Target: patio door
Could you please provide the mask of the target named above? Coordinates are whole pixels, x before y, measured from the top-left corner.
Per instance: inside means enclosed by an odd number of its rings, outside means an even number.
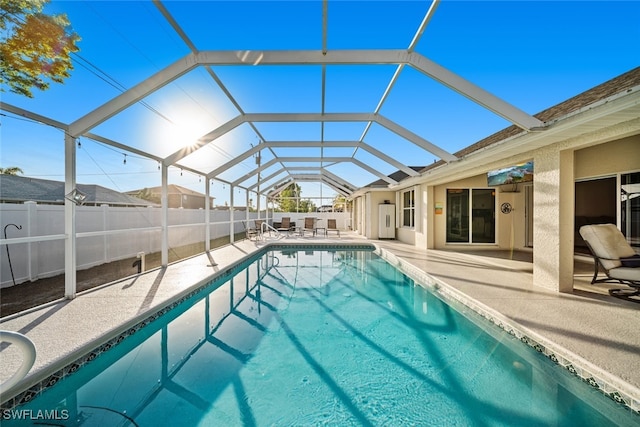
[[[575,220],[574,251],[577,253],[589,254],[590,252],[580,234],[579,230],[583,225],[613,223],[617,225],[617,176],[611,176],[579,181],[575,182]]]
[[[448,243],[495,243],[495,189],[447,189],[447,222],[446,237]]]
[[[638,252],[640,251],[640,172],[621,175],[620,196],[620,228],[631,246]]]

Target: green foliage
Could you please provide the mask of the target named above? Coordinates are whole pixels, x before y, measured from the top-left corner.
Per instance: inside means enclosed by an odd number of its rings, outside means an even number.
[[[0,174],[9,175],[13,175],[24,174],[23,170],[21,168],[13,166],[14,167],[8,167],[4,168],[0,167]]]
[[[350,212],[352,207],[352,202],[351,200],[347,200],[345,196],[341,195],[336,195],[334,198],[333,202],[333,206],[334,212],[343,212],[345,211]]]
[[[314,212],[316,209],[316,205],[309,200],[300,199],[301,193],[301,189],[299,185],[292,183],[277,196],[274,201],[278,206],[278,210],[282,212],[298,212],[302,213],[307,212]]]
[[[285,212],[298,212],[297,209],[298,204],[295,198],[298,197],[301,191],[300,186],[294,183],[293,183],[286,187],[276,198],[275,202],[278,206],[280,211]]]
[[[50,81],[61,83],[68,77],[73,67],[70,55],[79,50],[77,43],[81,38],[70,29],[70,23],[65,15],[48,15],[41,12],[48,0],[0,0],[0,69],[0,85],[8,85],[11,92],[33,98],[32,88],[43,90],[49,89]]]

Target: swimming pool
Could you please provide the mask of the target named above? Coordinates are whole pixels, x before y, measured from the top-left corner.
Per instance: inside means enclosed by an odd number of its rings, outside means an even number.
[[[269,250],[247,262],[146,325],[28,403],[17,408],[26,417],[43,416],[41,420],[58,425],[372,425],[634,425],[639,417],[622,409],[611,400],[572,377],[568,372],[504,332],[494,330],[468,313],[464,315],[369,250]]]

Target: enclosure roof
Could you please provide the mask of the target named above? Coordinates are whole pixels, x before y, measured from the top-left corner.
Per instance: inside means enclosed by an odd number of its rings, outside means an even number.
[[[546,133],[554,116],[530,114],[546,108],[637,66],[638,3],[574,2],[307,1],[301,2],[193,1],[70,2],[53,0],[46,11],[66,14],[81,39],[71,78],[30,100],[5,92],[1,106],[11,121],[3,120],[3,164],[21,166],[29,176],[63,175],[64,163],[56,127],[77,140],[78,182],[98,182],[122,192],[159,185],[162,168],[169,168],[169,182],[203,193],[205,182],[213,183],[211,192],[222,202],[233,187],[276,196],[290,182],[298,182],[307,193],[350,195],[376,178],[390,186],[398,185],[397,170],[413,179],[420,175],[412,165],[456,164],[463,155],[510,135]],[[584,26],[595,19],[601,28],[597,33]],[[20,146],[39,147],[29,158]],[[557,41],[571,38],[571,51]],[[30,121],[48,124],[44,130]]]

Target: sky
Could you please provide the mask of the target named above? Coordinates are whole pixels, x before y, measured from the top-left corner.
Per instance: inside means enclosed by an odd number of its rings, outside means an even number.
[[[416,52],[532,115],[640,65],[640,1],[460,1],[442,0],[416,46]],[[326,67],[326,89],[323,97],[321,65],[269,66],[227,65],[195,69],[90,130],[94,134],[164,158],[241,114],[226,93],[246,113],[315,113],[324,112],[374,113],[397,67],[393,65],[346,65]],[[66,14],[81,39],[70,79],[28,99],[5,91],[0,94],[3,102],[69,124],[187,55],[191,51],[151,1],[52,1],[45,11]],[[166,1],[162,3],[199,50],[229,50],[254,54],[263,50],[322,50],[322,1]],[[512,124],[409,66],[405,67],[380,109],[380,114],[452,154]],[[409,166],[426,166],[439,158],[376,123],[365,132],[366,122],[346,123],[268,123],[244,124],[180,161],[184,166],[208,173],[262,141],[363,141]],[[407,49],[432,2],[428,1],[328,1],[326,49]],[[2,111],[0,118],[0,167],[20,166],[25,176],[64,181],[64,135],[60,130]],[[160,185],[159,162],[82,137],[77,140],[77,182],[127,191]],[[219,181],[233,182],[257,167],[253,157],[214,178],[211,191],[219,206],[229,202],[229,185]],[[330,164],[327,169],[358,188],[379,178],[350,163]],[[172,166],[169,170],[169,182],[204,193],[204,177]],[[377,171],[390,175],[397,169],[361,149],[354,156]],[[302,197],[334,197],[336,191],[318,183],[302,183]],[[319,148],[277,149],[278,156],[318,156]],[[353,148],[324,148],[324,157],[347,157],[355,154]],[[236,205],[244,204],[246,194],[240,190],[234,196]],[[269,150],[262,150],[262,164],[274,157]],[[278,171],[276,166],[261,173],[263,178]],[[265,186],[285,177],[279,174]],[[241,184],[252,186],[256,177]]]

